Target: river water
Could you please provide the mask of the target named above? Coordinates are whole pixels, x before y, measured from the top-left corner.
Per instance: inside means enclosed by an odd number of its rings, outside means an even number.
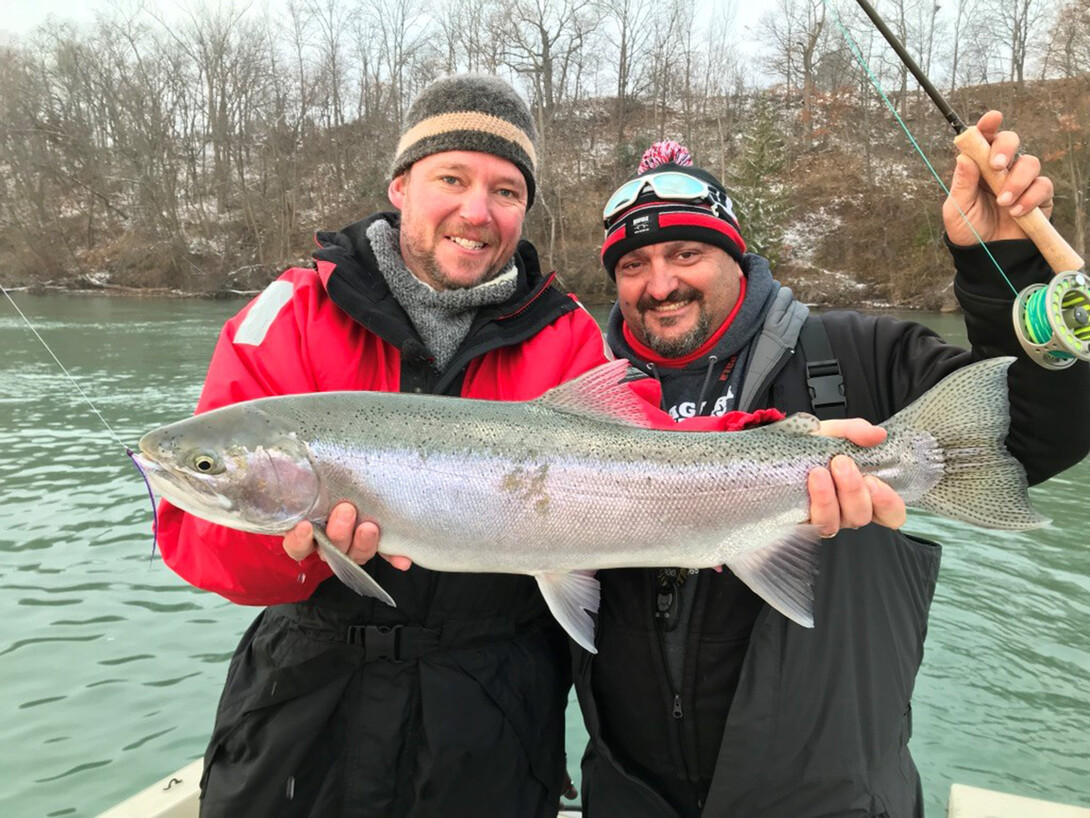
[[[151,554],[151,511],[145,489],[122,449],[8,303],[0,304],[0,615],[0,812],[1,816],[91,816],[202,754],[229,656],[254,612],[188,587]],[[1023,535],[981,531],[922,514],[913,516],[908,527],[947,545],[915,702],[913,750],[924,779],[929,815],[942,815],[951,781],[1090,806],[1090,550],[1086,541],[1088,464],[1084,463],[1032,492],[1037,509],[1057,521],[1055,527]],[[142,432],[191,413],[218,328],[241,303],[17,295],[19,305],[124,443],[133,446]],[[915,316],[961,344],[965,337],[957,316]],[[571,773],[581,752],[582,729],[575,708],[569,709]]]

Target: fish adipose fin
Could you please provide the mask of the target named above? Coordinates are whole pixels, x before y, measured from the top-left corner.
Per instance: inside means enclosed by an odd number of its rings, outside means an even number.
[[[818,550],[820,546],[820,530],[815,526],[803,524],[795,527],[787,534],[765,546],[731,559],[726,563],[727,567],[752,590],[777,611],[803,627],[812,628],[814,624],[814,578],[817,573]]]
[[[942,451],[942,476],[936,484],[911,505],[990,529],[1023,530],[1040,527],[1051,522],[1031,508],[1025,469],[1007,450],[1004,444],[1010,424],[1007,372],[1015,357],[1002,357],[981,361],[954,372],[914,402],[883,424],[891,435],[907,428],[931,434]]]
[[[784,433],[802,435],[816,435],[820,433],[821,423],[817,417],[811,414],[799,412],[789,416],[766,427]]]
[[[542,594],[552,614],[573,640],[590,653],[597,653],[594,643],[594,622],[589,613],[598,613],[600,601],[600,586],[592,571],[574,571],[565,573],[535,574]]]
[[[375,579],[331,542],[323,528],[314,524],[313,531],[319,551],[333,572],[341,581],[358,594],[378,599],[391,606],[396,607],[395,601],[378,583]]]
[[[655,428],[655,424],[649,416],[650,405],[628,386],[624,378],[631,366],[626,359],[619,359],[599,366],[570,381],[551,389],[532,402],[555,411],[589,418],[600,421],[643,428]]]

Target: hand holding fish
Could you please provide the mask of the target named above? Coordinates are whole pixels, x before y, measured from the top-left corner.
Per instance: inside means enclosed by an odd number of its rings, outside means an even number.
[[[983,180],[978,165],[965,154],[959,155],[950,186],[950,194],[943,206],[944,225],[950,241],[958,246],[971,246],[978,242],[973,230],[986,242],[1027,238],[1026,234],[1014,219],[1039,206],[1047,217],[1052,211],[1053,183],[1049,178],[1041,175],[1041,162],[1035,155],[1017,155],[1020,139],[1016,132],[999,130],[1003,116],[1001,112],[993,110],[983,114],[976,126],[990,144],[989,163],[993,169],[1009,169],[1004,188],[997,198]]]
[[[326,529],[331,542],[357,564],[366,563],[376,555],[379,539],[379,526],[374,520],[363,518],[357,523],[356,508],[349,502],[338,503],[331,511]],[[283,547],[291,558],[300,562],[316,550],[312,524],[307,520],[296,525],[283,539]],[[400,570],[406,570],[413,564],[409,558],[383,554],[389,563]]]
[[[855,463],[848,456],[840,455],[832,459],[829,467],[816,467],[807,478],[810,501],[810,522],[819,528],[823,537],[832,537],[841,529],[858,528],[873,522],[892,528],[900,528],[907,518],[904,501],[886,484],[872,476],[863,477]],[[332,509],[326,528],[330,541],[354,562],[364,564],[377,554],[380,533],[377,522],[363,517],[357,525],[357,511],[351,503],[341,502]],[[846,439],[859,446],[872,447],[886,440],[886,430],[859,418],[822,422],[819,434],[828,437]],[[283,538],[284,549],[295,561],[301,561],[316,550],[312,524],[303,520]],[[407,570],[413,563],[408,557],[382,554],[398,570]]]
[[[838,455],[832,459],[828,468],[818,466],[809,473],[807,485],[810,499],[810,522],[819,528],[823,537],[833,537],[839,530],[859,528],[872,522],[891,528],[900,528],[906,520],[906,506],[900,496],[888,485],[872,475],[864,477],[853,460],[846,455]],[[822,421],[819,435],[846,439],[859,446],[872,447],[882,443],[887,437],[886,429],[871,424],[860,418]]]

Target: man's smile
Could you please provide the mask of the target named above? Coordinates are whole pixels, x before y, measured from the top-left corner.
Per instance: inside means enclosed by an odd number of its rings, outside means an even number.
[[[446,237],[460,247],[467,250],[480,250],[488,246],[486,242],[471,239],[458,236],[451,235]]]

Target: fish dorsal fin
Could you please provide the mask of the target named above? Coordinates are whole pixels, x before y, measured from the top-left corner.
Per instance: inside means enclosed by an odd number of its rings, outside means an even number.
[[[805,436],[820,434],[820,420],[812,414],[799,412],[789,416],[764,428],[788,434],[807,435]]]
[[[626,359],[618,359],[597,367],[574,379],[552,389],[532,402],[556,411],[601,421],[644,428],[655,428],[654,424],[649,417],[649,413],[653,408],[626,384],[625,376],[631,366]]]

